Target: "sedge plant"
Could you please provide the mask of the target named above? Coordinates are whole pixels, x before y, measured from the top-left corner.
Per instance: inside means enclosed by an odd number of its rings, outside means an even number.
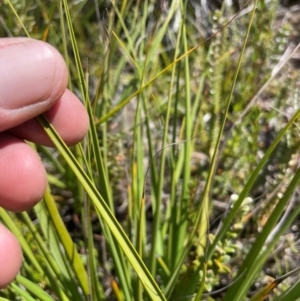
[[[279,16],[280,1],[247,1],[239,7],[228,2],[211,1],[210,6],[193,0],[163,1],[82,1],[2,0],[1,5],[0,36],[26,36],[46,41],[57,47],[64,57],[69,71],[69,88],[81,98],[89,114],[90,128],[84,141],[69,149],[43,115],[38,120],[55,145],[55,150],[32,144],[41,155],[47,169],[49,185],[42,201],[29,212],[14,215],[0,208],[0,220],[17,236],[23,249],[24,259],[21,273],[7,289],[0,291],[0,300],[116,300],[121,301],[140,300],[253,300],[297,300],[300,283],[297,278],[297,217],[300,211],[299,196],[299,89],[300,75],[293,61],[299,47],[288,41],[293,35],[293,23]]]

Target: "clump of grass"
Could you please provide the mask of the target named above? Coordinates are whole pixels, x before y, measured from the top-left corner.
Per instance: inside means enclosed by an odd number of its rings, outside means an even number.
[[[20,239],[24,254],[23,268],[16,281],[0,294],[3,300],[175,300],[263,300],[269,295],[275,300],[296,300],[299,283],[289,275],[274,282],[265,278],[284,275],[296,267],[296,253],[292,230],[297,224],[297,215],[300,209],[297,199],[300,172],[298,167],[299,129],[297,125],[299,114],[299,74],[290,62],[298,48],[288,41],[293,29],[287,20],[278,16],[278,1],[256,1],[238,9],[225,3],[215,11],[194,1],[130,1],[102,3],[55,1],[48,6],[40,1],[33,0],[25,2],[5,1],[0,4],[3,12],[1,36],[24,36],[24,28],[31,37],[45,40],[57,47],[65,57],[70,73],[69,87],[84,101],[90,117],[91,127],[85,140],[70,151],[42,116],[40,120],[59,152],[36,146],[48,168],[49,187],[42,202],[35,207],[32,212],[13,215],[1,210],[0,219]],[[287,264],[287,252],[292,260]]]

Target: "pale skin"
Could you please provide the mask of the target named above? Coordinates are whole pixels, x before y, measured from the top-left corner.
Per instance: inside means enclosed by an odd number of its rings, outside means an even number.
[[[43,145],[52,146],[51,142],[35,118],[43,112],[68,145],[74,145],[83,138],[88,129],[89,123],[86,111],[79,99],[71,92],[66,89],[68,77],[67,69],[64,61],[58,51],[48,44],[40,41],[24,38],[0,38],[0,206],[10,211],[17,212],[29,209],[41,200],[47,185],[46,173],[43,165],[37,154],[24,140],[28,140]],[[0,289],[6,287],[16,276],[20,269],[22,261],[22,252],[19,243],[10,231],[0,224]]]

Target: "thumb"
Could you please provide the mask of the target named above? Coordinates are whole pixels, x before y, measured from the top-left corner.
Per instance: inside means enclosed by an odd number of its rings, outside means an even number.
[[[0,267],[1,265],[0,274],[0,290],[9,284],[16,276],[20,269],[22,260],[22,253],[21,248],[19,243],[12,233],[7,230],[1,223],[0,226]]]
[[[65,91],[67,84],[67,69],[63,59],[56,49],[50,45],[41,41],[24,38],[0,38],[0,132],[20,124],[48,110]]]

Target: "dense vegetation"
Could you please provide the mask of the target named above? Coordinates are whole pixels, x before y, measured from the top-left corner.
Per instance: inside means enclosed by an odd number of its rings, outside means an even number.
[[[299,210],[299,116],[300,78],[297,53],[299,34],[296,14],[300,12],[299,6],[284,9],[277,0],[265,1],[238,1],[210,2],[210,6],[204,1],[133,1],[77,1],[5,0],[0,3],[0,36],[26,36],[47,41],[59,49],[67,63],[70,75],[69,86],[85,103],[91,120],[91,129],[85,140],[69,151],[43,118],[39,119],[59,150],[35,146],[42,157],[48,172],[49,186],[43,201],[28,213],[12,214],[0,209],[0,220],[20,238],[24,254],[24,263],[21,273],[10,287],[0,292],[0,300],[225,300],[264,300],[268,294],[270,300],[287,301],[298,300],[300,288],[297,272],[273,282],[274,278],[287,274],[298,266]]]

